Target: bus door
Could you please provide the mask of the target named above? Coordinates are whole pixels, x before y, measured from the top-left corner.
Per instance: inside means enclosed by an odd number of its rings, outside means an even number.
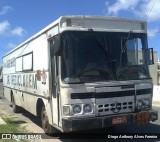
[[[59,56],[56,56],[54,55],[52,49],[53,51],[53,40],[50,40],[50,45],[51,61],[51,67],[52,83],[51,87],[52,93],[52,109],[53,119],[53,123],[58,126],[59,126],[60,116],[60,112],[59,105],[60,107],[59,92],[59,80],[58,82],[59,78],[58,76],[59,68],[58,70],[59,66]]]

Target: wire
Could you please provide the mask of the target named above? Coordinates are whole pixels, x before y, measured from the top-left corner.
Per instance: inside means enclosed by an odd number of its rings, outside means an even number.
[[[15,58],[14,58],[13,62],[16,62],[16,59],[21,56],[25,49],[26,49],[30,42],[26,44],[25,47],[24,46],[21,48],[24,48],[17,57]],[[2,61],[4,62],[8,61],[6,60]],[[11,64],[10,62],[9,65]]]
[[[147,16],[148,19],[156,3],[156,0],[155,0]]]

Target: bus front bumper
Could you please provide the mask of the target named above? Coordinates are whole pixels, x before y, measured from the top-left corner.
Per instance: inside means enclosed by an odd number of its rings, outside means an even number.
[[[158,112],[153,110],[148,110],[150,111],[143,111],[135,113],[123,114],[119,115],[115,115],[99,117],[93,117],[87,118],[89,117],[77,118],[63,118],[62,121],[62,126],[63,132],[76,131],[87,130],[94,129],[98,129],[105,128],[118,125],[126,124],[130,124],[134,123],[138,125],[145,124],[149,123],[149,121],[153,121],[152,122],[158,119]]]

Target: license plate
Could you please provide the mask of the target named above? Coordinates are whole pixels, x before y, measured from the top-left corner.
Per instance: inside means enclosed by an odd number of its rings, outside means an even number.
[[[122,117],[118,117],[112,118],[112,123],[113,125],[118,124],[128,123],[127,122],[127,117],[125,116],[120,116]]]
[[[137,120],[136,121],[138,125],[143,124],[149,123],[150,115],[151,114],[147,111],[143,111],[145,112],[139,112],[137,115]]]

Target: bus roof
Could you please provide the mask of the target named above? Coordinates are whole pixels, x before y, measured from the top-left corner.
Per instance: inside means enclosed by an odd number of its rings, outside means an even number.
[[[80,26],[82,26],[84,28],[89,28],[96,27],[100,28],[101,27],[103,28],[108,26],[106,22],[105,24],[105,21],[114,21],[121,22],[123,23],[118,23],[117,26],[119,25],[124,27],[126,26],[122,25],[124,22],[133,23],[131,24],[135,23],[135,24],[139,23],[139,25],[136,25],[134,26],[140,28],[137,26],[143,26],[144,29],[142,29],[146,31],[147,28],[146,25],[147,22],[146,21],[142,21],[133,19],[129,19],[123,18],[114,17],[96,16],[92,16],[76,15],[77,16],[73,15],[71,16],[62,16],[60,17],[56,20],[41,30],[19,45],[9,52],[3,56],[3,58],[18,49],[30,42],[32,41],[41,35],[48,32],[51,29],[56,25],[59,25],[60,28],[63,28],[69,26],[76,28],[77,25],[78,30]],[[100,21],[97,23],[95,22]],[[110,25],[112,24],[110,23],[109,23]],[[88,22],[91,21],[90,23]],[[81,23],[82,25],[80,25]],[[144,25],[141,25],[142,24]]]

